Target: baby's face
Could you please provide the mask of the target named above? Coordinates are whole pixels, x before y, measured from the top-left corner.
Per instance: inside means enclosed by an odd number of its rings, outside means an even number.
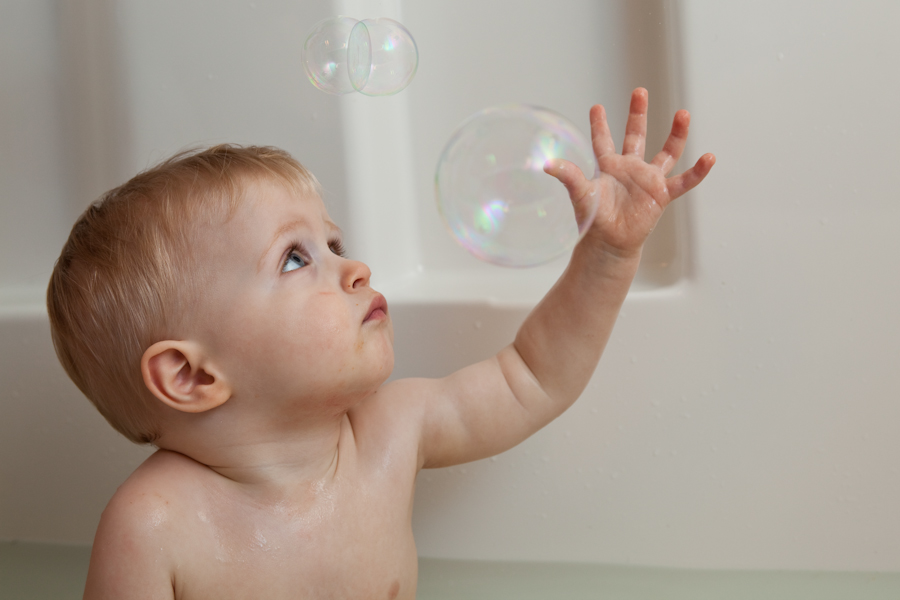
[[[364,263],[341,257],[341,232],[331,221],[320,198],[315,194],[302,195],[276,183],[263,182],[249,186],[248,197],[228,222],[211,229],[201,251],[210,267],[212,284],[196,324],[196,333],[207,345],[208,352],[233,387],[233,400],[274,409],[278,415],[277,408],[304,408],[330,415],[345,410],[378,388],[387,379],[393,367],[393,331],[385,299],[369,286],[370,271]]]

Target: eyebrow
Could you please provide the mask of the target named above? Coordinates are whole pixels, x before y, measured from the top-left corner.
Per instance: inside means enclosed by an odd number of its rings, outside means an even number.
[[[271,252],[273,248],[283,236],[292,231],[297,229],[306,224],[305,219],[297,219],[288,222],[279,227],[274,233],[272,241],[260,258],[258,262],[258,272],[262,271],[264,262]],[[324,222],[331,235],[336,233],[339,237],[343,237],[343,231],[333,222],[326,220]]]

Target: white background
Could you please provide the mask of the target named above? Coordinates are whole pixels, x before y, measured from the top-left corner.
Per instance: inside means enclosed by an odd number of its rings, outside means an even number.
[[[147,452],[120,439],[66,379],[50,346],[41,296],[54,260],[76,215],[101,192],[186,145],[224,141],[278,145],[290,151],[321,179],[332,215],[348,232],[351,252],[369,262],[391,305],[397,333],[397,375],[439,375],[490,354],[509,341],[527,308],[542,294],[561,264],[534,271],[505,272],[472,260],[444,234],[433,206],[432,179],[437,155],[459,120],[491,104],[518,100],[553,107],[586,129],[587,109],[595,102],[606,104],[618,142],[631,87],[645,85],[651,95],[651,151],[655,151],[676,108],[688,108],[694,117],[685,165],[711,150],[719,160],[708,180],[672,211],[658,231],[596,375],[582,399],[560,419],[517,448],[492,460],[420,475],[414,524],[420,555],[440,557],[582,561],[695,567],[900,570],[900,382],[895,372],[900,356],[898,194],[900,10],[894,2],[795,2],[393,1],[298,2],[1,0],[0,22],[0,538],[89,543],[104,503]],[[358,17],[393,16],[406,24],[420,43],[420,71],[410,88],[393,98],[329,97],[307,83],[298,62],[305,33],[317,20],[340,12]]]

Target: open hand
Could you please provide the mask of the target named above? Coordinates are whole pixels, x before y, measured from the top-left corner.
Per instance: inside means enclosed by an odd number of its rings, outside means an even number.
[[[560,180],[567,188],[579,221],[596,206],[596,214],[583,243],[597,244],[602,249],[618,256],[629,256],[637,254],[669,203],[699,184],[715,164],[715,156],[710,153],[703,155],[694,166],[679,175],[666,178],[684,150],[691,116],[685,109],[676,113],[670,134],[661,151],[648,163],[644,161],[647,120],[648,92],[643,87],[633,91],[622,154],[616,153],[603,106],[597,104],[590,109],[590,117],[593,149],[600,169],[595,179],[587,179],[578,167],[569,161],[557,160],[547,164],[544,171]]]

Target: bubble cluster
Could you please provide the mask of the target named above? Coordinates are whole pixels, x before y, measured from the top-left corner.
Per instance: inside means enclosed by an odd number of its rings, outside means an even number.
[[[508,105],[484,109],[464,121],[450,139],[440,157],[436,170],[435,183],[439,212],[452,235],[465,249],[481,260],[508,267],[529,267],[548,262],[572,249],[589,227],[593,214],[587,215],[578,223],[566,188],[557,180],[542,170],[550,159],[564,158],[578,166],[588,178],[594,175],[596,164],[590,143],[571,122],[561,115],[547,109],[523,105]]]
[[[407,87],[415,75],[418,65],[418,51],[415,41],[409,31],[399,22],[386,18],[367,19],[360,21],[348,17],[338,16],[321,21],[314,26],[308,35],[302,51],[302,63],[310,82],[319,89],[332,94],[341,95],[356,91],[369,96],[385,96],[395,94]]]

